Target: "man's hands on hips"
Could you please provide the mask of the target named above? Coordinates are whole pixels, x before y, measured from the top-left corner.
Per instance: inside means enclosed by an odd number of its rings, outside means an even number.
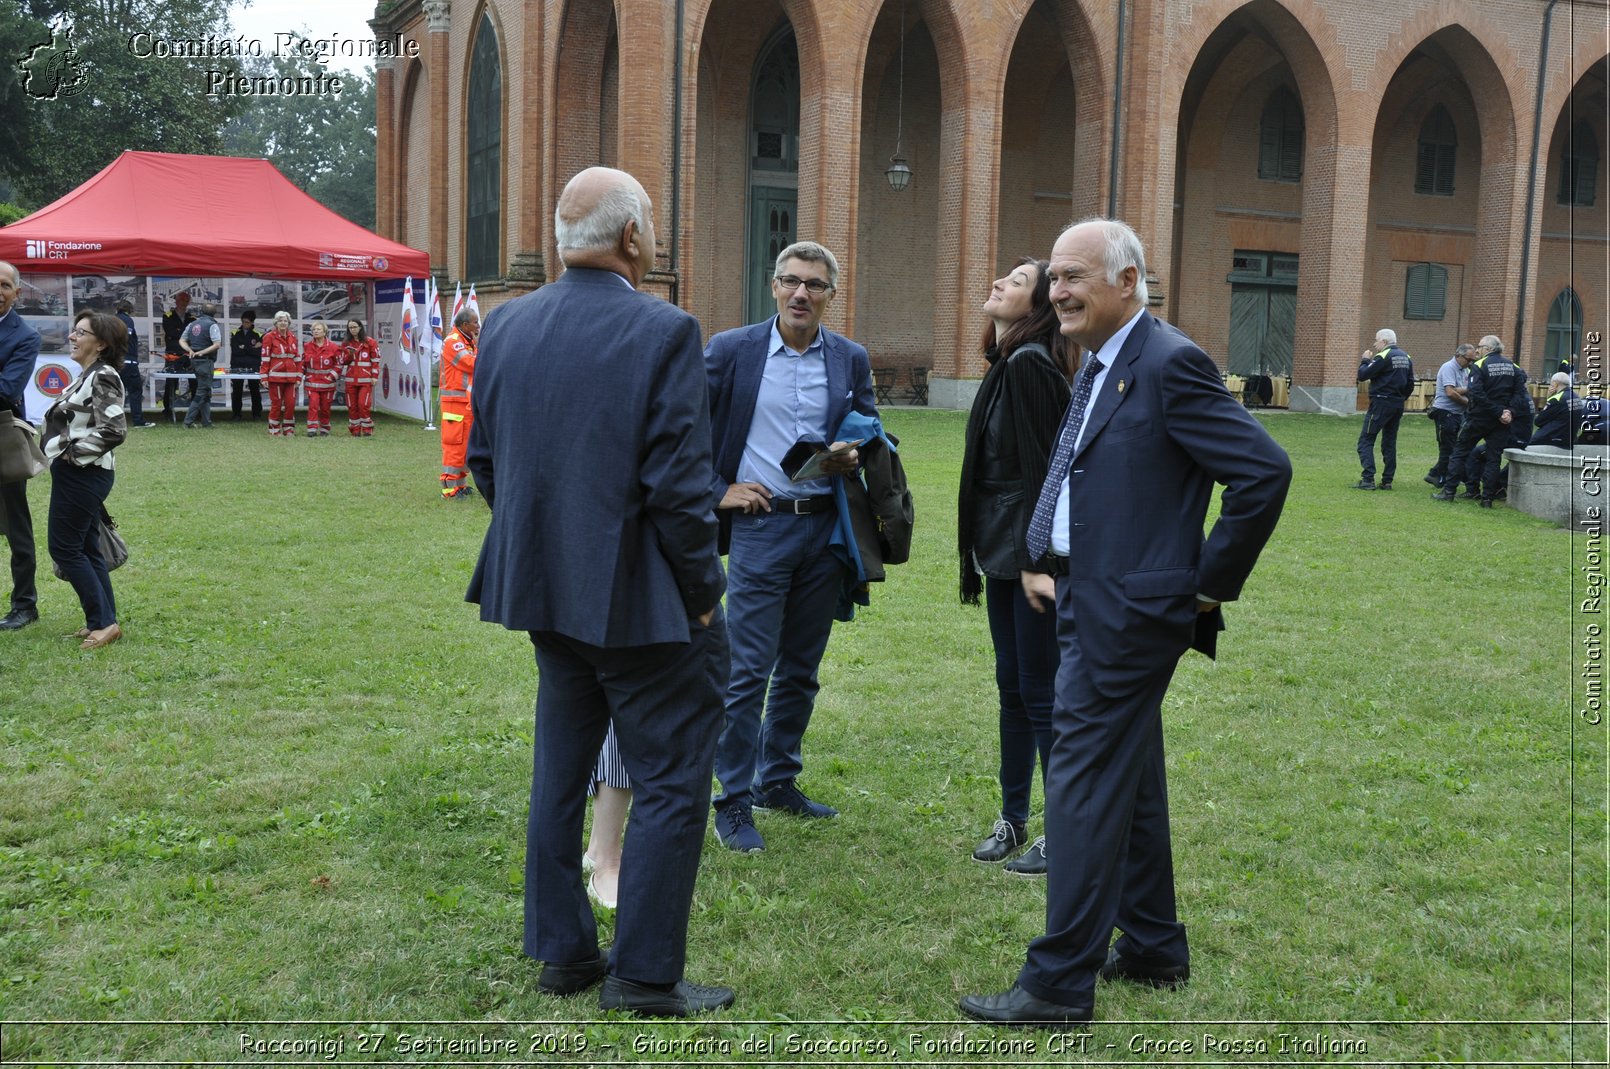
[[[1029,605],[1036,612],[1045,613],[1055,605],[1055,579],[1048,574],[1025,570],[1020,573],[1024,592]]]
[[[737,509],[747,514],[771,511],[770,501],[771,492],[760,483],[730,483],[717,508],[723,509]]]

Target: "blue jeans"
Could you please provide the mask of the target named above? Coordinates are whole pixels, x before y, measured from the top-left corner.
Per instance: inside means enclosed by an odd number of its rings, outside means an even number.
[[[184,421],[188,427],[200,422],[203,426],[212,426],[212,405],[211,401],[215,358],[193,358],[193,364],[195,371],[195,380],[192,390],[192,397]]]
[[[114,482],[113,470],[96,466],[81,468],[58,456],[51,464],[51,497],[49,506],[47,539],[50,555],[79,597],[90,630],[101,630],[117,621],[116,605],[106,564],[100,553],[97,522]]]
[[[818,668],[827,644],[845,568],[828,546],[836,514],[828,511],[802,516],[777,512],[734,516],[728,565],[727,614],[731,659],[725,723],[717,748],[715,771],[722,788],[714,803],[718,806],[730,800],[752,804],[754,793],[793,781],[802,768],[801,743],[811,716],[818,687]]]
[[[996,678],[1000,701],[1000,779],[1002,790],[1001,817],[1018,826],[1028,821],[1036,755],[1043,778],[1052,745],[1052,713],[1055,677],[1059,661],[1055,611],[1035,612],[1029,605],[1020,581],[985,577],[986,605],[996,661]]]

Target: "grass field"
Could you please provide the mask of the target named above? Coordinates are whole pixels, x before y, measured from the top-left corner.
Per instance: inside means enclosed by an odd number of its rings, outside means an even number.
[[[915,550],[854,623],[837,627],[806,752],[805,789],[844,810],[831,824],[761,814],[768,853],[737,857],[708,839],[690,933],[689,978],[737,988],[735,1010],[690,1024],[598,1020],[592,995],[566,1001],[535,994],[536,965],[519,955],[524,826],[536,675],[527,638],[482,623],[461,598],[486,524],[485,506],[438,499],[434,435],[385,418],[373,437],[280,440],[256,424],[138,431],[120,452],[111,507],[134,553],[114,579],[126,639],[94,655],[59,637],[83,624],[74,594],[41,563],[41,623],[0,639],[0,1061],[744,1063],[1459,1062],[1558,1064],[1606,1057],[1606,730],[1577,716],[1581,572],[1598,546],[1509,509],[1436,504],[1420,479],[1435,454],[1428,420],[1407,418],[1396,492],[1355,493],[1357,421],[1277,413],[1265,423],[1292,455],[1297,476],[1282,524],[1229,620],[1217,664],[1192,654],[1180,666],[1165,711],[1179,897],[1193,945],[1192,984],[1176,994],[1103,984],[1085,1040],[991,1030],[958,1021],[957,996],[1007,987],[1043,921],[1044,887],[968,860],[996,814],[994,673],[984,612],[957,603],[952,530],[964,414],[898,409],[886,421],[901,438],[919,515]],[[49,486],[30,487],[42,552]]]

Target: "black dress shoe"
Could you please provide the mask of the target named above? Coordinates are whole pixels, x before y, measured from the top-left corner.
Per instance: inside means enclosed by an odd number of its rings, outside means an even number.
[[[964,996],[959,1003],[960,1010],[968,1016],[981,1021],[1000,1024],[1030,1026],[1089,1023],[1093,1016],[1093,1007],[1067,1005],[1038,998],[1015,983],[1012,988],[1001,994]]]
[[[1003,871],[1011,875],[1028,878],[1043,877],[1047,875],[1048,865],[1045,836],[1038,836],[1028,851],[1005,865]]]
[[[680,1018],[730,1007],[736,998],[732,988],[694,984],[679,980],[671,990],[640,984],[611,975],[606,977],[600,994],[599,1007],[603,1011],[618,1010],[642,1017],[675,1017]]]
[[[30,608],[14,609],[0,620],[0,630],[8,631],[19,630],[39,620],[37,610]]]
[[[1184,985],[1189,980],[1189,964],[1153,962],[1138,958],[1120,956],[1115,946],[1098,973],[1103,980],[1122,980],[1162,988],[1176,988]]]
[[[988,864],[999,863],[1027,841],[1026,826],[1012,823],[1002,818],[996,821],[990,836],[980,843],[971,854],[973,860]]]
[[[607,973],[607,962],[601,954],[589,960],[569,963],[545,962],[537,983],[537,988],[545,993],[561,996],[577,994],[599,982]]]

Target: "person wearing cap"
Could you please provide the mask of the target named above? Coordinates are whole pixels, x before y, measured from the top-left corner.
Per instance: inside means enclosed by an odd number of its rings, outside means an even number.
[[[139,343],[137,330],[132,316],[133,304],[125,298],[116,302],[116,316],[123,323],[128,333],[128,345],[119,372],[120,377],[125,387],[127,426],[137,428],[151,426],[143,419],[143,383],[139,361]]]

